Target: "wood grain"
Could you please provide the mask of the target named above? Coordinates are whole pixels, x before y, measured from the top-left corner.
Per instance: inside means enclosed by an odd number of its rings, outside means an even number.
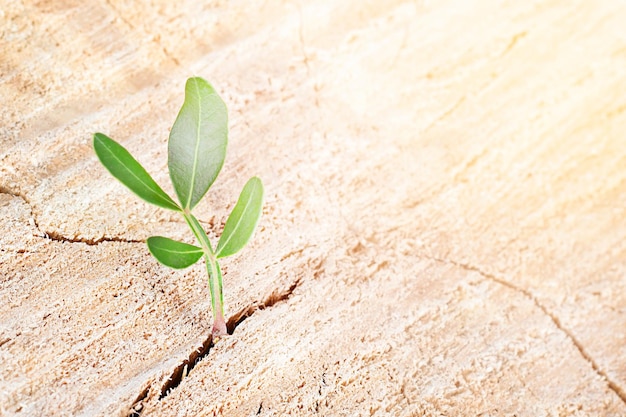
[[[619,1],[575,2],[416,1],[178,2],[64,1],[29,3],[7,0],[0,10],[0,95],[5,100],[0,127],[0,415],[275,415],[624,416],[626,412],[626,33],[626,5]],[[185,225],[169,212],[148,206],[123,189],[98,163],[91,147],[92,132],[102,131],[124,144],[168,192],[172,190],[166,170],[166,137],[182,102],[184,81],[195,74],[209,79],[225,100],[230,114],[230,142],[224,169],[197,214],[215,240],[246,179],[257,174],[264,180],[267,195],[263,217],[251,245],[224,265],[226,309],[233,335],[214,344],[210,339],[210,300],[201,265],[182,271],[166,270],[150,257],[143,241],[154,233],[190,241]]]

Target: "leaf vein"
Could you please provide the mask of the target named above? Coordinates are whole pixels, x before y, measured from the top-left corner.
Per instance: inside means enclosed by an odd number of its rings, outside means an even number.
[[[170,201],[163,197],[160,193],[156,191],[142,179],[136,175],[134,171],[128,168],[124,162],[118,158],[114,151],[105,143],[103,144],[107,149],[112,157],[120,163],[123,168],[135,178],[152,194],[156,196],[159,200],[164,202],[170,205],[171,203]]]
[[[200,140],[201,123],[202,105],[202,101],[200,95],[200,91],[197,80],[196,82],[195,80],[194,85],[197,94],[198,110],[198,115],[196,127],[196,141],[195,145],[193,165],[192,170],[192,175],[190,183],[190,187],[188,196],[188,200],[185,206],[187,208],[191,208],[191,203],[193,198],[193,194],[195,185],[195,181],[199,156]]]

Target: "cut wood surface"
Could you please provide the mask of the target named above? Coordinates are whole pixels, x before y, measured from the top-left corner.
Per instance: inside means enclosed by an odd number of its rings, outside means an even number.
[[[626,3],[619,1],[386,1],[216,2],[41,1],[4,0],[0,5],[0,343],[0,415],[37,416],[278,416],[626,416]],[[197,214],[215,242],[244,182],[254,174],[262,178],[267,192],[263,216],[251,244],[224,265],[225,304],[231,336],[212,342],[209,291],[201,264],[179,272],[160,266],[148,253],[144,240],[154,234],[194,242],[178,215],[146,204],[125,189],[97,161],[91,145],[93,133],[100,130],[123,144],[171,194],[167,165],[167,135],[183,100],[185,79],[196,74],[210,80],[229,107],[230,141],[224,168]]]

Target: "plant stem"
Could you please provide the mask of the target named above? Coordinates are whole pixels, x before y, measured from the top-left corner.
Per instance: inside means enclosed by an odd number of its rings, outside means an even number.
[[[224,315],[223,305],[222,276],[221,270],[217,260],[210,262],[207,257],[207,270],[209,273],[209,285],[211,290],[212,306],[214,321],[212,331],[213,337],[219,337],[227,334],[227,330]]]
[[[203,250],[208,277],[208,281],[211,297],[212,310],[214,321],[212,331],[213,338],[219,337],[228,334],[224,317],[222,282],[222,274],[215,254],[211,246],[209,238],[197,219],[187,209],[182,212],[185,219]]]

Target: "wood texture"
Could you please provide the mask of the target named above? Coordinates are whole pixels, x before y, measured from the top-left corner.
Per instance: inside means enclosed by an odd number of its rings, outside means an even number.
[[[5,0],[0,8],[0,250],[0,415],[200,415],[595,416],[626,416],[626,5],[619,1],[584,2],[406,1],[201,2],[45,1],[35,3]],[[172,213],[143,204],[100,167],[91,148],[91,134],[101,130],[125,145],[168,192],[172,190],[166,170],[166,137],[182,102],[185,79],[195,74],[209,79],[225,100],[230,114],[230,141],[224,169],[197,214],[215,240],[246,179],[255,174],[263,178],[267,194],[263,218],[250,246],[224,265],[226,309],[233,335],[213,345],[210,339],[210,300],[201,264],[181,272],[158,266],[143,242],[154,233],[190,241],[185,224]]]

